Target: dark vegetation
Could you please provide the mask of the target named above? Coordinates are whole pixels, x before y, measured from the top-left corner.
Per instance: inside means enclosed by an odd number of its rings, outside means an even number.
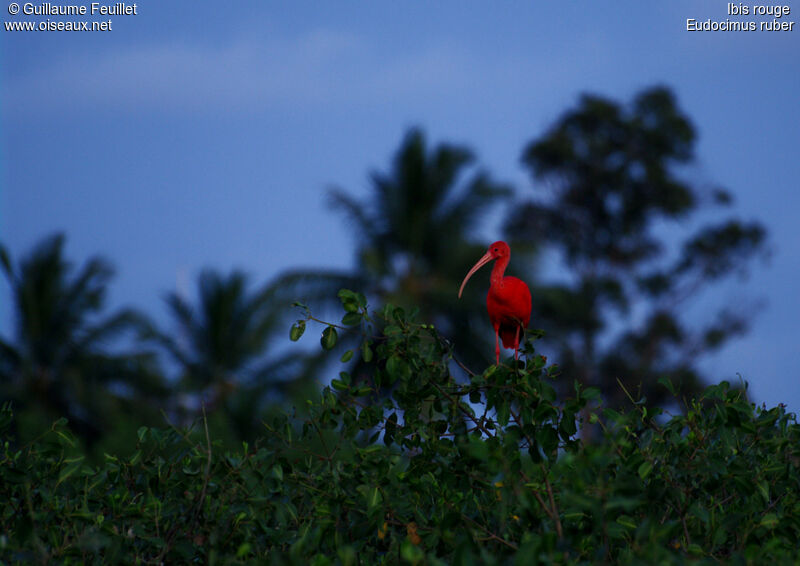
[[[277,564],[466,563],[755,563],[796,561],[800,526],[800,425],[782,408],[756,408],[726,382],[710,387],[688,403],[672,397],[683,412],[671,416],[632,396],[626,411],[603,408],[599,389],[582,387],[574,380],[572,393],[559,399],[554,385],[566,378],[526,343],[524,367],[496,366],[462,380],[451,372],[453,349],[433,327],[410,320],[402,309],[387,305],[379,314],[368,312],[363,295],[341,291],[347,325],[362,331],[362,353],[371,352],[371,381],[362,383],[345,371],[293,413],[266,417],[261,439],[230,450],[212,436],[205,418],[189,429],[140,427],[130,455],[105,455],[103,462],[92,466],[76,451],[76,441],[61,419],[36,441],[19,448],[6,441],[0,473],[2,498],[0,554],[9,561],[46,561],[160,563],[265,561]],[[589,422],[603,427],[601,440],[582,443],[579,432]],[[325,325],[321,340],[323,349],[334,349],[340,325]],[[4,409],[0,426],[6,436],[12,416]],[[659,386],[674,396],[673,384],[663,377]],[[302,325],[294,325],[293,337],[300,338]],[[341,358],[359,355],[349,349]]]
[[[0,339],[3,456],[0,465],[0,561],[145,562],[395,563],[571,563],[792,562],[800,532],[798,424],[783,408],[754,407],[743,383],[713,385],[697,370],[699,359],[747,329],[747,311],[724,310],[700,327],[684,315],[700,292],[764,254],[765,230],[761,225],[721,214],[733,201],[727,190],[689,182],[696,133],[666,88],[643,91],[628,106],[588,95],[522,152],[537,191],[523,198],[476,167],[468,149],[446,144],[430,147],[421,131],[409,132],[387,173],[373,173],[371,197],[361,202],[338,188],[330,200],[355,229],[357,266],[353,272],[292,271],[254,288],[244,273],[202,272],[194,300],[170,293],[165,300],[173,325],[162,329],[134,309],[107,313],[103,301],[113,270],[96,257],[75,268],[65,257],[63,236],[48,237],[18,263],[0,246],[3,269],[12,289],[16,315],[13,337]],[[493,208],[506,211],[506,238],[512,246],[511,272],[529,281],[533,296],[532,326],[520,364],[493,365],[493,338],[479,284],[457,301],[458,282],[487,246],[473,235]],[[321,329],[319,354],[273,346],[297,317],[289,336],[296,342],[311,325]],[[535,270],[544,251],[560,259],[565,277],[544,281]]]

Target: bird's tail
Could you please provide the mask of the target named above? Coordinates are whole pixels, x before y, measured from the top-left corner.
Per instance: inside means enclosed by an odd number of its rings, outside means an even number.
[[[514,324],[512,325],[504,325],[499,328],[499,335],[503,344],[504,348],[511,349],[515,348],[515,341],[517,337],[517,328],[519,331],[518,337],[521,342],[525,330],[519,324]]]

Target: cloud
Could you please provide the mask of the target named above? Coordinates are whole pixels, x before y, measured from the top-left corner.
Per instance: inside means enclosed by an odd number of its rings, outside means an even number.
[[[326,30],[318,30],[292,38],[242,38],[220,45],[165,43],[140,46],[113,46],[104,51],[65,54],[50,66],[28,71],[6,82],[5,102],[18,113],[110,108],[127,110],[160,109],[172,112],[255,111],[283,104],[323,105],[346,102],[358,103],[384,96],[410,93],[434,94],[469,80],[468,53],[453,46],[439,44],[388,59],[376,53],[374,47],[354,35]]]

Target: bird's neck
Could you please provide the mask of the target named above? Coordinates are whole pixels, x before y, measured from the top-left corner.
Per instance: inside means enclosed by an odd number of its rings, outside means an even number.
[[[504,277],[504,273],[510,258],[508,257],[501,257],[496,260],[492,270],[491,277],[490,281],[492,286],[496,285],[500,286]]]

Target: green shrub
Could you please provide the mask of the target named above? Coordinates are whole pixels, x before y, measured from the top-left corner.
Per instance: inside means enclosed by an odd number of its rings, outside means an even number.
[[[110,563],[162,563],[390,564],[681,563],[782,564],[797,561],[800,536],[800,427],[783,406],[768,409],[748,403],[742,391],[722,382],[682,405],[682,413],[670,416],[634,398],[627,413],[603,408],[597,390],[575,387],[573,396],[558,400],[553,382],[565,379],[526,343],[526,363],[496,366],[473,376],[453,359],[451,346],[429,325],[415,323],[402,309],[387,307],[379,314],[368,313],[363,296],[343,290],[344,326],[324,323],[321,344],[326,350],[340,347],[339,338],[361,332],[361,347],[340,354],[350,365],[314,401],[265,423],[261,441],[224,454],[202,421],[191,430],[140,428],[131,457],[106,456],[104,464],[90,467],[78,453],[63,420],[35,442],[20,447],[8,434],[13,416],[7,405],[0,419],[3,449],[0,465],[0,559],[5,562]],[[314,318],[309,314],[292,329],[291,337],[298,340]]]

